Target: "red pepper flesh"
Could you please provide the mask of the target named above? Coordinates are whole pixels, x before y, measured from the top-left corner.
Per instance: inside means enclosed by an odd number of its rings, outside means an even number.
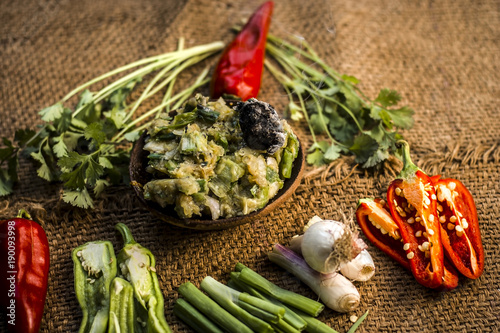
[[[45,232],[41,226],[32,220],[21,218],[0,221],[0,265],[1,269],[0,276],[0,286],[1,290],[0,303],[2,308],[7,314],[7,328],[9,332],[35,333],[39,331],[40,326],[43,315],[47,289],[50,256],[48,242]]]
[[[388,207],[385,201],[381,199],[361,199],[356,210],[356,218],[361,229],[369,241],[404,267],[411,271],[411,267],[402,243],[400,234],[396,224],[388,211]],[[454,289],[458,286],[458,274],[450,263],[445,260],[444,265],[443,279],[441,284],[437,289],[441,291],[446,291]]]
[[[387,201],[391,214],[399,228],[413,275],[419,283],[430,288],[436,288],[441,285],[444,272],[444,257],[440,234],[440,227],[437,215],[437,207],[436,194],[431,182],[430,177],[423,172],[411,161],[408,143],[402,140],[397,143],[402,147],[403,167],[397,179],[392,181],[387,192]]]
[[[482,274],[484,267],[484,252],[482,244],[475,203],[471,194],[461,182],[455,179],[441,179],[437,176],[432,178],[433,184],[436,190],[439,207],[438,211],[441,228],[441,236],[442,242],[446,255],[454,265],[460,273],[471,279],[476,279]]]
[[[225,95],[232,95],[240,98],[244,101],[248,99],[257,97],[260,87],[264,62],[266,41],[274,5],[273,1],[268,1],[261,5],[250,18],[246,24],[231,43],[225,48],[214,72],[211,83],[211,97],[215,99]]]

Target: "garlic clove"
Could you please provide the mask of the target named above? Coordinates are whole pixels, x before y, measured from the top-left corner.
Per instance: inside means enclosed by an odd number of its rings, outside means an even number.
[[[374,275],[375,271],[375,266],[372,258],[369,252],[365,249],[352,260],[350,262],[343,264],[340,268],[340,272],[346,277],[354,281],[367,281]]]

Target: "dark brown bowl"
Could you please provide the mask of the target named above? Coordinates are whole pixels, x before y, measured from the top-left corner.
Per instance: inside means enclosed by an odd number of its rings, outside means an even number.
[[[270,200],[266,206],[261,209],[246,215],[228,218],[222,218],[217,220],[192,218],[186,219],[179,218],[176,213],[173,206],[163,208],[158,204],[152,201],[146,200],[143,195],[143,186],[152,179],[152,175],[146,171],[149,152],[143,149],[145,143],[146,135],[144,132],[132,149],[129,170],[131,183],[141,203],[156,217],[164,221],[177,226],[191,229],[206,230],[224,229],[255,221],[263,218],[276,208],[282,204],[291,196],[298,186],[302,178],[305,165],[305,160],[302,145],[300,142],[298,156],[294,163],[292,171],[291,177],[285,181],[282,188],[275,197]]]

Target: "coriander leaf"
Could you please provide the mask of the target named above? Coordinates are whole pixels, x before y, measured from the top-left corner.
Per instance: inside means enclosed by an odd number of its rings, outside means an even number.
[[[392,119],[393,124],[397,127],[405,129],[409,129],[413,127],[414,121],[413,117],[412,117],[414,113],[414,110],[406,106],[403,107],[399,109],[390,109],[386,110],[386,111]]]
[[[340,92],[344,95],[345,101],[345,105],[355,114],[361,109],[362,105],[362,101],[358,96],[357,94],[351,86],[347,84],[342,84],[340,87]]]
[[[87,123],[77,118],[74,118],[74,116],[71,120],[71,126],[72,126],[77,129],[82,130],[83,130],[88,126]]]
[[[330,121],[330,119],[321,114],[315,113],[310,116],[310,121],[313,128],[314,132],[321,133],[325,133],[328,129],[327,125]]]
[[[11,141],[5,138],[3,138],[3,143],[6,147],[0,149],[0,162],[3,162],[7,160],[14,154],[16,150],[14,146],[12,145]]]
[[[81,120],[88,124],[90,124],[99,121],[100,117],[100,111],[101,111],[99,106],[94,104],[93,98],[93,94],[89,90],[85,90],[82,94],[80,99],[76,107],[77,110],[81,109],[81,111],[74,117]]]
[[[65,156],[59,159],[57,164],[61,169],[64,172],[70,172],[76,166],[81,163],[85,163],[86,161],[86,157],[81,155],[74,151],[71,151]]]
[[[14,139],[18,144],[20,147],[24,147],[29,141],[31,145],[35,145],[35,146],[40,142],[36,142],[30,141],[35,137],[36,133],[35,131],[28,129],[22,130],[24,129],[17,129],[15,133]]]
[[[68,152],[68,149],[64,141],[64,134],[62,134],[58,137],[56,137],[52,140],[57,143],[52,147],[54,154],[55,152],[56,157],[60,158],[66,156]]]
[[[83,137],[83,134],[76,133],[68,131],[67,130],[64,134],[64,142],[68,150],[68,151],[72,151],[76,148],[78,144],[78,140],[82,137]]]
[[[370,156],[362,166],[365,168],[373,167],[374,166],[389,158],[389,151],[386,149],[379,149],[371,156]]]
[[[57,103],[44,109],[38,113],[42,116],[41,119],[46,122],[51,122],[61,117],[64,111],[64,107],[63,107],[62,103]]]
[[[33,152],[31,153],[31,157],[41,163],[41,165],[37,170],[37,172],[38,176],[48,181],[53,181],[55,178],[50,167],[49,167],[48,163],[40,150],[37,152]]]
[[[334,161],[340,157],[341,148],[337,145],[335,144],[331,144],[325,152],[324,155],[324,159],[328,162]]]
[[[114,125],[116,129],[120,129],[122,128],[124,124],[124,120],[127,114],[123,109],[119,109],[118,107],[114,107],[111,111],[105,112],[103,112],[103,115]]]
[[[99,163],[103,168],[112,169],[113,167],[113,165],[109,159],[105,157],[101,156],[98,159]]]
[[[110,185],[110,183],[106,180],[102,179],[98,179],[95,186],[93,190],[94,192],[95,197],[98,198],[105,189],[106,187]]]
[[[391,129],[392,129],[393,125],[391,116],[388,113],[386,109],[381,108],[374,104],[370,110],[370,117],[375,120],[382,120],[382,121],[386,128]]]
[[[303,110],[296,104],[292,102],[290,102],[287,107],[286,110],[286,112],[290,114],[291,119],[297,121],[303,118],[304,117],[303,114],[304,110]]]
[[[90,156],[87,160],[87,164],[85,164],[80,167],[85,167],[85,173],[87,184],[91,186],[94,186],[97,180],[102,176],[104,172],[104,168]]]
[[[375,102],[380,104],[381,105],[385,108],[396,105],[401,99],[400,95],[397,91],[388,89],[382,89],[379,93],[379,94],[375,100]]]
[[[54,125],[59,133],[62,133],[68,130],[71,124],[72,118],[72,112],[69,108],[64,108],[59,118],[54,120]]]
[[[368,159],[379,147],[378,143],[372,138],[366,134],[361,134],[356,137],[353,144],[349,149],[356,156],[355,161],[358,163],[365,163]]]
[[[106,139],[105,133],[103,131],[103,127],[102,123],[96,123],[94,122],[87,126],[84,131],[84,135],[87,140],[93,140],[96,144],[98,146],[103,143]]]
[[[14,181],[7,170],[0,168],[0,196],[5,196],[11,194],[13,189]]]
[[[73,191],[64,190],[63,195],[63,201],[67,203],[69,203],[74,206],[87,209],[88,208],[93,208],[93,202],[86,188],[81,189],[83,190],[71,190]]]
[[[134,142],[138,140],[140,137],[140,133],[137,131],[131,131],[133,132],[126,133],[124,136],[124,138],[130,142]]]
[[[306,159],[308,164],[314,165],[316,166],[320,166],[324,164],[323,153],[320,149],[317,149],[313,152],[308,154]]]
[[[81,189],[85,187],[85,170],[84,166],[87,165],[84,163],[72,171],[61,174],[61,180],[65,181],[64,186],[68,188],[73,190],[77,190]]]
[[[330,145],[328,141],[324,141],[324,140],[315,143],[308,148],[308,151],[311,152],[318,149],[322,152],[326,152]]]

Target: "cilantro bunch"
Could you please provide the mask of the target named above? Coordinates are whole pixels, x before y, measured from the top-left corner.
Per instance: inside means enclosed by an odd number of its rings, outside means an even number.
[[[312,146],[308,148],[307,163],[318,166],[332,162],[342,155],[355,155],[355,162],[366,168],[373,167],[387,159],[392,151],[396,151],[395,142],[403,137],[397,130],[412,128],[414,110],[406,106],[395,108],[402,97],[394,90],[382,89],[374,101],[368,98],[355,86],[360,82],[353,76],[341,75],[324,63],[309,45],[304,40],[300,48],[284,40],[270,34],[266,48],[267,52],[280,66],[280,69],[266,59],[266,66],[277,80],[281,83],[287,93],[289,100],[287,111],[293,120],[306,119],[313,141]],[[325,136],[327,140],[317,140],[320,133]]]
[[[40,111],[41,121],[38,131],[28,130],[17,130],[13,142],[3,137],[3,146],[0,150],[0,196],[10,194],[17,179],[18,159],[21,153],[28,155],[38,163],[37,175],[48,181],[64,181],[63,200],[75,206],[86,208],[93,207],[93,197],[98,197],[108,185],[128,182],[128,167],[130,156],[131,142],[136,140],[154,117],[163,111],[177,108],[192,95],[195,89],[207,83],[208,67],[204,70],[192,85],[174,95],[174,84],[179,73],[189,67],[194,65],[223,48],[223,42],[217,42],[184,49],[181,42],[179,50],[152,57],[143,59],[113,70],[87,82],[68,93],[61,101]],[[158,105],[140,115],[135,114],[143,101],[161,92],[164,96]],[[148,75],[156,72],[137,98],[133,99],[130,92]],[[89,89],[102,81],[117,76],[114,81],[94,91]],[[65,106],[71,98],[80,93],[79,101],[73,109]]]

